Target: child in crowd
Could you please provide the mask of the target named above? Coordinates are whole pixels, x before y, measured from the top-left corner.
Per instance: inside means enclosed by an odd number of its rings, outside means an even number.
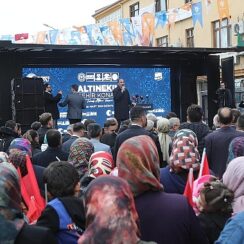
[[[46,184],[48,197],[49,201],[46,207],[41,216],[37,221],[37,225],[47,227],[52,230],[53,233],[55,233],[59,243],[77,243],[78,238],[82,233],[84,229],[85,225],[85,219],[84,208],[82,202],[76,195],[80,190],[79,175],[75,168],[70,164],[66,162],[61,161],[52,163],[45,169],[43,177],[44,184]]]
[[[200,212],[198,216],[201,225],[205,233],[209,240],[209,243],[214,243],[218,238],[227,220],[231,217],[232,213],[232,208],[231,204],[233,200],[234,196],[233,192],[226,187],[223,183],[216,179],[212,178],[212,181],[204,183],[203,187],[200,191],[200,194],[196,203],[197,206]]]

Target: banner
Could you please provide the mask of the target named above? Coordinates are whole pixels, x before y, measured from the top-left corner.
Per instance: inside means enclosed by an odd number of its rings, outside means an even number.
[[[145,46],[152,46],[153,44],[154,29],[155,23],[155,18],[153,14],[151,13],[145,12],[147,13],[143,13],[141,19],[142,17],[142,45]]]
[[[52,44],[56,44],[57,42],[57,40],[58,30],[49,30],[48,33],[49,39],[49,43]]]
[[[135,37],[133,28],[131,23],[130,18],[123,18],[125,19],[120,19],[119,21],[122,27],[123,39],[124,45],[126,46],[130,46],[134,45],[134,37]]]
[[[224,18],[228,18],[230,17],[229,10],[228,0],[217,0],[218,10],[220,19],[222,20]]]
[[[120,25],[118,21],[110,21],[112,22],[108,22],[108,26],[109,26],[115,41],[116,41],[117,45],[121,45],[122,47],[123,43],[123,38],[122,31]]]
[[[104,45],[104,39],[102,34],[98,25],[94,24],[86,26],[86,30],[90,40],[91,45]]]
[[[178,9],[176,8],[174,9],[172,9],[168,11],[168,23],[169,25],[173,25],[176,21],[178,13]]]
[[[140,46],[142,45],[142,20],[141,16],[135,16],[137,17],[132,17],[131,19],[135,35],[135,45]]]
[[[166,11],[159,11],[161,12],[156,12],[155,17],[155,28],[158,28],[156,27],[161,26],[163,28],[167,22],[168,21]]]
[[[103,36],[104,40],[104,45],[112,45],[116,46],[117,44],[115,40],[111,30],[109,26],[107,25],[103,25],[105,26],[101,26],[100,29],[101,32]]]
[[[194,27],[197,21],[201,24],[202,28],[203,26],[202,8],[202,2],[197,2],[199,3],[193,3],[192,6],[192,15],[193,25]]]

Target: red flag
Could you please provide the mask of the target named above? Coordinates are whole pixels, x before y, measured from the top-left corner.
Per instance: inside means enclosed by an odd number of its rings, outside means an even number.
[[[34,222],[40,217],[41,213],[45,207],[45,202],[43,198],[40,193],[40,192],[36,178],[31,161],[29,156],[27,154],[26,159],[26,166],[28,173],[24,176],[22,178],[20,170],[18,167],[18,171],[20,178],[21,194],[23,198],[28,210],[27,212],[27,216],[29,220],[30,223]]]
[[[193,200],[192,196],[193,190],[193,184],[194,180],[193,173],[193,168],[190,168],[188,175],[188,177],[184,192],[184,194],[183,194],[187,199],[190,205],[193,206]]]
[[[208,161],[206,153],[206,149],[204,148],[203,152],[202,157],[200,168],[198,178],[202,177],[204,175],[210,175],[210,173]]]
[[[15,34],[15,41],[24,40],[29,38],[29,34],[27,33],[22,33],[20,34]]]

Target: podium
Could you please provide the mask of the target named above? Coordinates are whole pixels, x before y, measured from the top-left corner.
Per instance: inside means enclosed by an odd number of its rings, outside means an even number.
[[[136,106],[138,106],[142,107],[146,110],[152,110],[153,108],[153,104],[149,103],[137,103]]]

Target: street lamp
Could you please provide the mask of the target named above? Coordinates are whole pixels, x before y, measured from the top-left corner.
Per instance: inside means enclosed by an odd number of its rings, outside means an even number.
[[[46,27],[50,28],[54,30],[57,30],[57,28],[53,28],[55,27],[48,25],[50,24],[44,24],[46,23],[42,24]]]

